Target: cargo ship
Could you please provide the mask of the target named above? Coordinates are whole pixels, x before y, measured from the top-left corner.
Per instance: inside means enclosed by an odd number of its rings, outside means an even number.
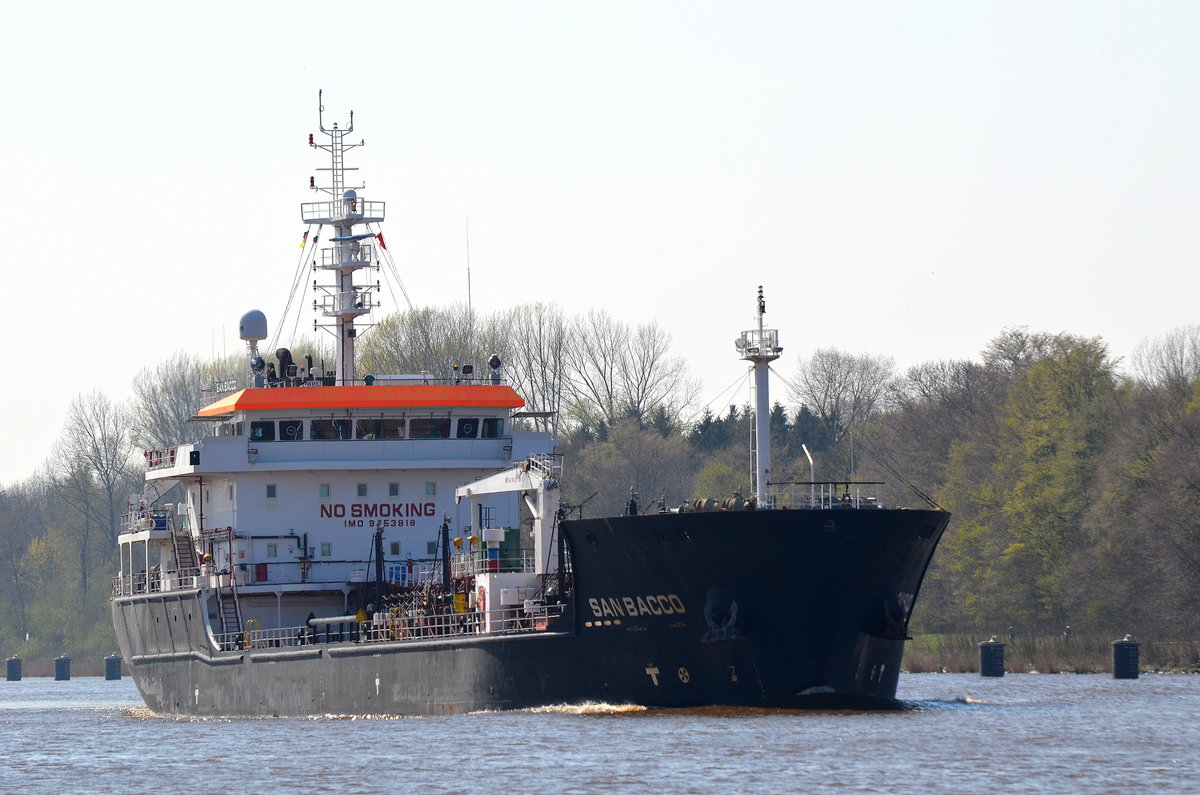
[[[755,427],[754,494],[646,510],[631,498],[624,516],[584,517],[560,500],[563,465],[554,440],[509,384],[498,356],[445,373],[356,376],[355,342],[380,288],[367,277],[380,260],[385,205],[345,185],[352,124],[324,127],[309,145],[330,155],[329,185],[309,184],[330,198],[301,204],[301,220],[313,229],[314,309],[336,338],[335,366],[328,370],[281,347],[264,356],[258,345],[268,338],[265,315],[254,309],[240,319],[248,363],[245,386],[217,397],[192,419],[206,430],[193,441],[146,452],[145,492],[133,498],[119,536],[120,570],[113,580],[111,610],[120,650],[144,701],[156,713],[199,716],[428,715],[586,703],[633,704],[662,708],[719,705],[772,708],[893,706],[908,624],[920,586],[950,514],[939,509],[884,506],[872,490],[880,484],[849,482],[772,483],[767,421]],[[754,326],[737,337],[736,351],[754,372],[756,418],[769,416],[768,365],[781,354],[777,331],[764,327],[765,303],[759,287]]]

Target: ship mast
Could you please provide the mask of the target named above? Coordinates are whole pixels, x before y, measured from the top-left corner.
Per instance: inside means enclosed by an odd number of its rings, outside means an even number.
[[[331,166],[317,170],[330,171],[330,185],[317,185],[315,177],[310,177],[310,188],[331,195],[331,200],[301,204],[302,220],[310,226],[332,226],[331,246],[321,248],[313,263],[314,312],[330,321],[323,323],[314,319],[314,329],[324,328],[333,332],[337,340],[336,359],[336,384],[343,385],[354,383],[354,349],[357,333],[355,319],[370,312],[377,305],[374,298],[380,283],[360,284],[355,282],[355,273],[374,264],[374,245],[363,241],[376,237],[372,232],[355,232],[356,226],[383,222],[386,202],[361,200],[356,192],[364,186],[346,187],[345,172],[358,170],[345,166],[344,153],[365,143],[348,143],[345,136],[353,131],[353,111],[345,129],[334,123],[332,129],[325,129],[323,122],[323,105],[319,91],[319,130],[330,139],[328,143],[319,143],[309,134],[309,146],[330,153]]]
[[[770,447],[770,409],[768,379],[770,362],[779,358],[782,349],[778,344],[778,331],[764,328],[765,302],[761,285],[757,297],[757,328],[742,332],[735,344],[743,360],[753,362],[755,402],[754,426],[755,492],[757,505],[761,508],[773,508],[773,499],[770,493],[771,452]]]

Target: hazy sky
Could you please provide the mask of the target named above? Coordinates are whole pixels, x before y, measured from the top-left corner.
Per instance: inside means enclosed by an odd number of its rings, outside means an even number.
[[[1115,356],[1127,357],[1141,340],[1199,320],[1196,252],[1200,237],[1200,132],[1200,3],[402,2],[311,3],[15,3],[5,11],[3,112],[7,286],[3,356],[16,375],[0,394],[8,424],[0,450],[0,484],[26,477],[51,455],[72,396],[95,389],[124,401],[137,371],[176,352],[238,352],[237,321],[251,307],[279,319],[299,251],[299,202],[318,200],[306,187],[325,159],[305,145],[323,88],[329,123],[354,110],[365,198],[388,201],[387,238],[414,304],[466,301],[465,219],[469,214],[473,305],[485,312],[539,299],[572,313],[601,307],[631,324],[657,319],[674,334],[673,349],[704,382],[702,400],[717,399],[742,370],[731,340],[751,324],[755,287],[766,286],[769,324],[780,329],[786,355],[776,367],[790,376],[799,357],[821,346],[893,356],[901,368],[934,359],[972,358],[1006,326],[1103,336]]]

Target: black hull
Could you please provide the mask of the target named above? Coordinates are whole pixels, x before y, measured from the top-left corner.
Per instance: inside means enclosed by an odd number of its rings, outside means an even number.
[[[200,590],[114,598],[112,610],[122,653],[148,706],[158,713],[195,715],[434,714],[592,702],[631,703],[660,708],[717,705],[782,708],[893,705],[908,620],[921,580],[950,515],[939,511],[873,510],[722,512],[563,521],[561,529],[571,553],[574,596],[565,614],[546,630],[499,636],[460,635],[398,642],[335,643],[221,652],[212,647]]]

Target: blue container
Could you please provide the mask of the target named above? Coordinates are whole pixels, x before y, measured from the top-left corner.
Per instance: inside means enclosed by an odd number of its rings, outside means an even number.
[[[115,653],[105,658],[105,679],[109,681],[117,680],[121,680],[121,657]]]
[[[1003,677],[1005,673],[1005,643],[997,641],[995,636],[991,636],[991,640],[979,643],[980,669],[981,676],[990,677]]]
[[[20,681],[22,677],[22,659],[15,656],[7,660],[7,670],[6,677],[7,681]]]
[[[65,655],[55,659],[55,681],[65,681],[70,680],[70,658]]]
[[[1113,678],[1118,679],[1137,679],[1139,675],[1139,665],[1140,643],[1132,640],[1130,635],[1126,635],[1124,639],[1112,642],[1113,666]]]

